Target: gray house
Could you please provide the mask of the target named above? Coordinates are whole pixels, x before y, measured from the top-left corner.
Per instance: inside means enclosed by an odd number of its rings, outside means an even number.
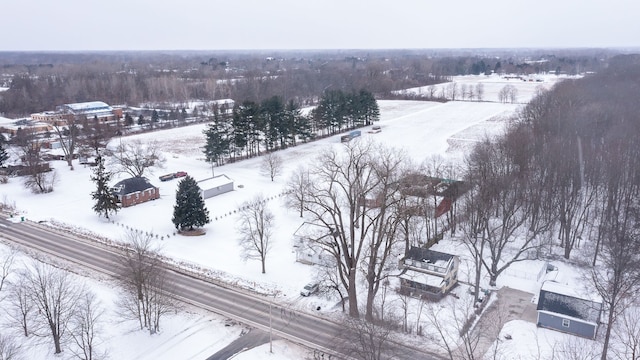
[[[197,183],[201,191],[202,198],[205,199],[219,195],[224,193],[229,192],[234,190],[234,185],[233,181],[225,175],[219,175],[213,177],[198,181]]]
[[[407,293],[434,300],[438,300],[445,296],[457,283],[457,274],[460,261],[458,256],[419,247],[412,247],[409,251],[407,256],[401,260],[400,267],[402,270],[399,276],[401,284],[401,290]]]
[[[575,290],[557,282],[553,281],[545,281],[541,288],[538,300],[537,313],[537,324],[538,326],[572,334],[591,339],[595,339],[602,309],[602,303],[578,294]]]

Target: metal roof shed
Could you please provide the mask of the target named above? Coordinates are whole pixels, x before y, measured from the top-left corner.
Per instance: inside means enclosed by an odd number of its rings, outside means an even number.
[[[201,194],[203,199],[214,197],[224,193],[229,192],[234,190],[234,185],[233,180],[225,175],[220,175],[198,181],[197,183],[201,190]]]

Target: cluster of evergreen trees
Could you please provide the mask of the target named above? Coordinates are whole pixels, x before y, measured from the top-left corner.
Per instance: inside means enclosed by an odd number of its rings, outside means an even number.
[[[369,125],[379,119],[379,109],[373,94],[365,90],[357,92],[346,93],[340,90],[325,92],[316,108],[308,115],[304,115],[292,100],[285,104],[281,97],[275,96],[258,103],[251,101],[245,101],[235,106],[230,117],[216,114],[213,121],[204,132],[207,141],[204,150],[207,162],[221,166],[227,159],[258,156],[263,152],[295,146],[299,140],[306,142],[319,135],[332,135],[344,130]]]

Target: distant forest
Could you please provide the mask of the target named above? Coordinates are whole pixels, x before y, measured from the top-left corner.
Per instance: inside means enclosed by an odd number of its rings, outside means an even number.
[[[315,104],[326,90],[355,91],[366,89],[379,99],[394,97],[392,91],[445,82],[455,75],[502,73],[526,74],[555,72],[572,74],[600,70],[616,52],[607,50],[566,50],[562,51],[524,50],[460,50],[353,51],[257,52],[134,52],[50,53],[10,52],[0,53],[0,86],[10,88],[0,94],[0,114],[10,117],[27,116],[31,113],[54,109],[58,104],[99,100],[114,105],[140,106],[144,104],[182,103],[192,99],[207,100],[230,98],[239,102],[246,101],[258,102],[278,95],[286,103],[292,101],[301,106]]]

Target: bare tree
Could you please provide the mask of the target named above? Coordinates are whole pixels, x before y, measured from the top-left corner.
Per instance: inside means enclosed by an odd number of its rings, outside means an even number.
[[[261,174],[271,177],[270,178],[273,182],[275,177],[281,174],[283,165],[283,161],[281,157],[277,153],[273,152],[269,152],[263,156],[261,161],[260,170]]]
[[[345,318],[343,330],[339,336],[336,345],[340,352],[351,359],[366,360],[399,359],[403,358],[399,354],[397,349],[392,346],[394,339],[391,327],[387,324],[380,322],[371,322],[353,318]]]
[[[377,178],[374,162],[379,146],[367,141],[352,141],[340,149],[328,149],[320,154],[310,167],[307,186],[300,187],[288,195],[290,204],[296,207],[303,206],[312,221],[325,227],[330,235],[319,240],[321,246],[335,258],[337,265],[337,271],[341,284],[346,291],[349,303],[349,314],[353,317],[359,317],[357,294],[357,270],[363,255],[367,250],[372,229],[371,218],[376,216],[380,211],[367,203],[378,201],[377,197],[381,179]]]
[[[294,172],[290,178],[287,184],[286,188],[286,192],[288,195],[285,200],[288,207],[293,208],[297,208],[299,211],[300,217],[303,217],[303,213],[305,204],[306,187],[309,186],[309,170],[302,167],[298,167]]]
[[[498,94],[498,98],[500,102],[505,103],[509,102],[513,103],[517,103],[517,98],[518,92],[516,87],[512,85],[505,85],[499,92]]]
[[[553,346],[552,352],[550,360],[596,360],[602,357],[601,351],[598,347],[598,342],[591,341],[589,340],[573,336],[567,338],[565,341],[557,343]],[[624,360],[630,360],[629,358]]]
[[[6,281],[8,277],[11,273],[13,269],[13,265],[17,251],[12,249],[9,252],[4,254],[2,259],[0,259],[0,292],[2,291]],[[0,294],[0,300],[3,298]]]
[[[20,347],[15,340],[8,336],[0,333],[0,360],[19,360],[23,357],[20,356]]]
[[[263,195],[259,194],[249,201],[242,204],[239,216],[239,230],[240,234],[239,243],[242,249],[242,255],[245,259],[259,259],[261,263],[263,275],[266,271],[266,257],[271,248],[271,236],[274,216],[267,205],[267,201]]]
[[[390,259],[396,243],[396,234],[399,223],[402,219],[398,214],[401,210],[401,198],[398,184],[406,172],[403,167],[407,162],[405,154],[400,151],[392,149],[381,147],[372,161],[373,173],[377,183],[370,198],[360,199],[363,214],[365,214],[361,219],[361,229],[364,233],[368,233],[367,246],[365,250],[365,258],[364,271],[367,284],[367,294],[365,318],[368,322],[373,320],[374,301],[382,283],[388,279],[390,268]]]
[[[490,215],[490,208],[481,199],[481,193],[479,188],[474,188],[467,192],[462,199],[463,205],[463,215],[464,219],[460,222],[462,224],[461,228],[464,235],[464,244],[468,249],[473,261],[473,284],[474,301],[478,301],[483,267],[484,253],[487,243],[487,236],[486,232],[488,227],[487,220]]]
[[[481,83],[477,83],[475,89],[476,96],[479,102],[484,100],[484,85]]]
[[[597,261],[591,272],[591,279],[603,301],[606,314],[606,327],[602,355],[603,360],[607,358],[610,340],[614,325],[619,316],[630,306],[635,294],[640,288],[640,222],[640,205],[637,200],[640,189],[640,180],[637,173],[638,165],[638,152],[640,148],[634,141],[635,146],[615,148],[609,153],[617,155],[615,164],[608,167],[606,182],[606,210],[602,218],[599,230],[604,234]]]
[[[25,130],[24,134],[19,146],[21,154],[22,162],[24,166],[24,187],[30,190],[34,193],[47,193],[53,191],[53,187],[55,183],[55,172],[49,173],[49,166],[42,158],[41,150],[42,146],[41,141],[32,130]]]
[[[83,360],[98,360],[106,358],[106,352],[99,351],[98,348],[101,344],[100,338],[101,319],[103,311],[94,294],[89,292],[84,294],[79,300],[78,307],[71,320],[70,325],[70,334],[76,347],[70,349],[76,358]]]
[[[488,259],[483,256],[482,262],[490,277],[490,285],[495,287],[497,277],[513,263],[524,260],[529,257],[536,257],[542,242],[542,235],[548,232],[553,222],[552,216],[532,216],[542,213],[537,205],[544,201],[536,198],[545,196],[544,192],[530,190],[537,180],[521,176],[520,169],[514,162],[509,144],[500,139],[494,142],[487,140],[477,145],[469,158],[467,179],[471,183],[477,184],[478,198],[475,205],[488,208],[483,214],[470,214],[470,219],[477,222],[469,229],[467,239],[481,240],[482,246],[486,245]],[[474,245],[476,254],[483,248]],[[490,215],[484,218],[479,218],[480,215]],[[476,208],[471,211],[477,212]]]
[[[303,207],[313,220],[326,227],[328,233],[332,234],[329,240],[323,238],[321,246],[325,247],[337,261],[337,271],[341,284],[346,291],[349,303],[349,314],[353,317],[359,317],[359,313],[356,286],[357,267],[364,249],[365,233],[360,230],[361,217],[363,213],[360,204],[361,200],[372,194],[374,186],[372,178],[373,174],[370,157],[372,153],[372,146],[370,142],[356,141],[345,145],[344,152],[333,149],[324,150],[312,164],[309,172],[310,176],[306,186],[300,189],[301,193],[289,193],[290,203],[295,203],[301,199],[305,200],[303,204],[295,204]]]
[[[634,360],[640,360],[640,309],[637,302],[633,305],[624,310],[624,311],[619,318],[619,321],[613,332],[619,346],[612,348],[612,351],[617,358],[621,360],[625,359]]]
[[[608,233],[611,238],[605,242],[598,263],[591,271],[591,279],[603,301],[606,314],[606,327],[602,355],[602,360],[607,359],[611,336],[616,320],[629,306],[632,299],[640,287],[640,270],[639,265],[640,242],[638,238],[637,230],[625,229],[623,224],[607,224],[612,227]]]
[[[437,88],[433,85],[429,85],[427,88],[427,92],[429,100],[430,99],[435,99],[436,95]]]
[[[35,325],[32,329],[32,333],[37,336],[51,336],[56,354],[62,353],[62,342],[71,319],[76,311],[79,300],[86,291],[84,287],[76,282],[66,271],[38,262],[28,267],[22,274],[25,278],[25,282],[31,300],[38,312],[34,314]]]
[[[13,320],[12,324],[19,328],[20,332],[26,337],[28,337],[31,329],[30,325],[33,314],[34,304],[31,300],[27,281],[27,277],[20,274],[15,281],[11,282],[9,288],[8,305],[4,309],[9,317]]]
[[[443,314],[451,307],[444,307],[437,304],[428,304],[425,312],[428,323],[435,331],[435,333],[439,339],[435,341],[436,345],[442,348],[447,354],[450,360],[457,360],[457,343],[459,340],[459,329],[454,326],[451,326],[448,314]]]
[[[81,133],[78,141],[80,146],[80,150],[85,153],[91,151],[95,157],[101,156],[103,151],[106,149],[109,142],[116,133],[116,130],[112,124],[107,122],[101,121],[96,118],[94,119],[85,121],[82,126]]]
[[[79,124],[79,119],[74,116],[69,116],[64,124],[57,122],[53,122],[53,128],[58,138],[62,150],[70,170],[73,170],[73,160],[75,153],[75,149],[80,135],[81,127]]]
[[[154,141],[144,144],[139,140],[135,140],[127,143],[120,142],[114,150],[109,151],[109,155],[111,155],[113,163],[119,171],[127,173],[133,177],[141,177],[152,167],[163,167],[166,161],[159,148],[158,144]]]
[[[453,101],[455,101],[459,93],[458,87],[456,82],[452,82],[448,84],[446,89],[448,98]]]
[[[167,281],[164,269],[156,249],[152,243],[152,235],[132,231],[127,234],[128,248],[126,252],[121,276],[124,286],[124,295],[119,301],[122,314],[125,318],[134,319],[139,322],[140,330],[147,328],[152,335],[160,330],[160,320],[162,316],[177,309],[176,305],[167,294],[167,290],[170,285]]]

